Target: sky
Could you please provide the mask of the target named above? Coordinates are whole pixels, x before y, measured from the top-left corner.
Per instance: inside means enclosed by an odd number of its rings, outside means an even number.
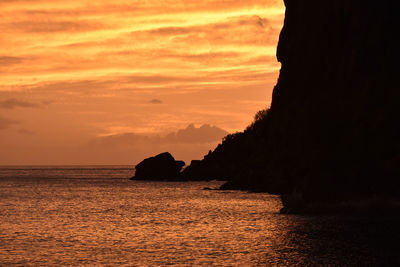
[[[143,158],[169,150],[175,158],[184,160],[199,159],[218,144],[225,134],[243,130],[252,120],[256,112],[269,106],[273,87],[276,82],[280,67],[275,57],[276,47],[284,16],[284,1],[272,0],[180,0],[95,0],[0,0],[0,149],[0,165],[136,164]]]

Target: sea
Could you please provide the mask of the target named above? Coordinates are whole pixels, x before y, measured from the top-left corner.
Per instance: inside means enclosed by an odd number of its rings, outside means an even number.
[[[149,182],[128,180],[133,174],[133,166],[1,166],[0,171],[0,266],[223,266],[400,266],[400,242],[399,220],[397,216],[322,215],[318,216],[304,215],[287,215],[278,213],[282,206],[279,196],[263,193],[252,193],[241,191],[203,190],[207,187],[213,189],[224,183],[220,181],[198,182]]]

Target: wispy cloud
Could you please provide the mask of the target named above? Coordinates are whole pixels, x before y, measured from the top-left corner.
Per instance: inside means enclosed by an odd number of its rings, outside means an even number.
[[[102,26],[98,24],[93,24],[83,21],[79,22],[75,21],[17,21],[19,22],[4,23],[0,24],[0,28],[3,32],[6,31],[20,31],[28,33],[39,33],[41,34],[46,33],[67,32],[71,33],[72,32],[81,32],[97,30],[102,28]]]
[[[18,130],[18,134],[19,133],[23,135],[27,135],[30,136],[35,134],[36,133],[32,131],[24,128],[22,128]]]
[[[20,121],[9,119],[8,119],[4,117],[0,116],[0,130],[3,130],[8,128],[13,125],[21,123],[20,122]]]
[[[7,66],[17,64],[22,62],[23,60],[23,58],[18,57],[4,56],[0,56],[0,67],[3,66]]]
[[[37,108],[41,106],[41,104],[34,103],[22,100],[19,100],[15,98],[9,98],[9,99],[2,101],[0,101],[0,108],[7,109],[12,109],[20,107],[21,108]],[[48,103],[50,102],[45,102]],[[44,104],[46,103],[41,103]]]
[[[153,99],[149,101],[149,103],[154,104],[161,104],[164,102],[162,100],[158,99]]]

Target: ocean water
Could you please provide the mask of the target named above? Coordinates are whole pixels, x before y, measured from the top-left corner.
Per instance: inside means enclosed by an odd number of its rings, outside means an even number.
[[[387,266],[400,265],[399,240],[399,220],[397,216],[385,217],[335,216],[304,216],[279,214],[281,203],[279,197],[269,194],[232,191],[201,190],[205,187],[218,187],[222,182],[141,182],[127,180],[133,174],[130,166],[26,167],[0,167],[0,266],[120,266],[163,266],[167,265],[184,266]]]

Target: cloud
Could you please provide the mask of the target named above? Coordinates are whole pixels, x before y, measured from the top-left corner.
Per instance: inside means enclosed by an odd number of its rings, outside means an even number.
[[[81,21],[53,21],[49,20],[47,21],[21,21],[9,23],[1,24],[0,27],[3,31],[15,30],[22,31],[28,33],[46,33],[67,32],[79,32],[97,30],[103,27],[99,24],[92,24],[87,22]]]
[[[226,131],[215,126],[212,126],[208,124],[205,124],[198,128],[196,128],[194,124],[190,124],[184,129],[178,130],[177,132],[171,133],[162,138],[163,141],[169,143],[207,143],[221,140],[222,137],[228,134]]]
[[[49,105],[54,103],[54,101],[50,100],[45,100],[41,102],[43,105]]]
[[[18,57],[4,56],[0,56],[0,66],[8,66],[17,64],[22,62],[23,60],[23,58]]]
[[[36,134],[32,131],[24,128],[22,128],[18,130],[18,133],[25,135],[32,135]]]
[[[19,64],[10,68],[1,68],[2,82],[5,86],[28,85],[61,82],[71,80],[97,80],[100,76],[112,80],[115,76],[132,74],[147,76],[132,78],[132,84],[156,84],[182,82],[190,82],[186,78],[190,72],[195,77],[201,70],[211,70],[230,69],[240,66],[251,57],[267,54],[275,54],[275,50],[266,47],[275,47],[280,23],[274,20],[280,14],[275,7],[271,13],[267,9],[279,1],[258,0],[240,1],[235,0],[219,1],[214,0],[196,1],[175,1],[174,6],[168,1],[134,1],[118,0],[112,2],[100,1],[90,6],[77,0],[65,1],[45,1],[13,0],[3,4],[10,7],[4,10],[0,30],[4,35],[0,42],[0,46],[16,53],[0,59],[0,63],[15,64],[24,60],[30,64]],[[134,11],[138,16],[127,14]],[[146,15],[147,10],[154,15]],[[257,70],[265,66],[257,66]],[[202,77],[205,82],[208,77]]]
[[[158,99],[153,99],[149,101],[149,103],[154,104],[161,104],[164,102]]]
[[[20,100],[13,98],[9,98],[9,99],[2,101],[0,101],[0,108],[7,109],[13,109],[18,107],[27,108],[37,108],[41,106],[38,104]]]
[[[134,146],[151,144],[153,146],[169,144],[204,144],[219,141],[228,134],[228,132],[218,127],[205,124],[198,128],[193,124],[189,124],[186,128],[178,130],[179,131],[169,133],[163,136],[159,135],[155,135],[149,136],[141,134],[131,133],[103,136],[98,137],[91,142],[90,145],[119,146]]]
[[[55,17],[67,14],[71,16],[87,16],[111,14],[145,16],[160,13],[177,14],[193,12],[229,11],[233,10],[248,9],[261,6],[272,7],[282,5],[282,0],[248,0],[244,1],[232,0],[206,0],[200,1],[196,0],[174,1],[173,5],[170,1],[161,0],[159,1],[152,1],[134,0],[130,1],[122,0],[115,0],[111,2],[107,1],[98,1],[94,4],[88,5],[77,5],[78,1],[73,0],[69,1],[33,0],[8,0],[4,1],[0,1],[0,6],[14,6],[14,10],[19,7],[21,11],[18,13],[39,14],[46,14]],[[49,9],[41,8],[40,7],[50,3],[48,2],[53,2],[57,4],[58,8]],[[30,9],[26,10],[27,3],[31,5]]]
[[[18,124],[21,122],[14,120],[12,120],[8,119],[1,116],[0,117],[0,130],[3,130],[8,128],[13,125]]]
[[[110,155],[113,155],[112,160],[118,160],[121,162],[129,161],[136,164],[145,158],[163,152],[168,151],[176,158],[189,162],[194,159],[200,159],[211,149],[216,145],[229,133],[220,128],[206,124],[197,127],[193,124],[189,124],[186,128],[163,135],[151,135],[132,133],[127,133],[104,136],[99,136],[93,139],[84,146],[80,150],[91,155],[92,159],[100,160],[104,158],[110,163]]]
[[[241,16],[231,17],[219,22],[204,24],[199,24],[184,26],[171,26],[155,28],[143,31],[135,31],[131,32],[131,36],[137,39],[156,37],[156,36],[173,38],[172,41],[176,43],[182,42],[197,45],[204,43],[213,44],[236,44],[248,45],[252,44],[261,45],[271,45],[276,42],[275,38],[271,38],[272,34],[274,37],[279,29],[275,29],[274,25],[266,18],[255,15],[251,16]]]

